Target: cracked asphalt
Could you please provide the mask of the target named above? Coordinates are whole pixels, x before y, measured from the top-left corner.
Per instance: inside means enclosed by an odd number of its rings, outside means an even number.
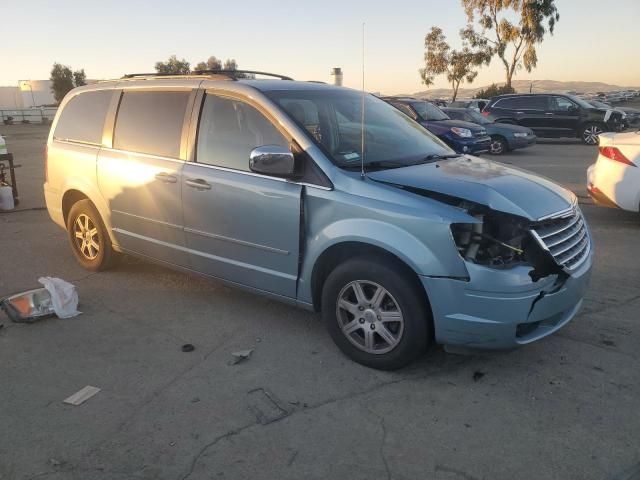
[[[12,323],[0,313],[0,473],[0,479],[116,479],[417,479],[454,480],[507,479],[595,479],[628,480],[640,478],[640,349],[640,256],[636,254],[640,220],[637,215],[594,207],[586,197],[583,185],[586,167],[595,159],[596,150],[572,141],[551,141],[505,156],[502,161],[538,172],[567,185],[578,193],[596,242],[595,272],[583,310],[575,320],[551,338],[515,351],[468,356],[450,355],[437,346],[415,365],[398,372],[376,372],[349,361],[333,345],[318,316],[200,278],[189,276],[130,258],[113,271],[90,275],[75,264],[63,233],[42,210],[42,152],[47,130],[30,124],[0,128],[22,169],[17,172],[23,200],[17,212],[0,214],[0,296],[36,286],[38,276],[59,276],[77,285],[82,315],[71,319],[48,319],[29,325]],[[86,385],[98,386],[102,391],[79,407],[62,404],[62,400]],[[233,351],[254,349],[249,359],[230,366]],[[193,353],[180,351],[186,342],[195,345]]]

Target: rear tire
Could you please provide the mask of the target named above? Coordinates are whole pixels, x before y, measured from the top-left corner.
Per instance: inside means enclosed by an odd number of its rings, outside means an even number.
[[[425,353],[431,337],[431,317],[424,291],[406,268],[382,256],[355,257],[335,268],[326,279],[322,293],[322,316],[329,333],[336,344],[345,354],[358,363],[373,368],[384,370],[394,370],[405,366]]]
[[[80,265],[89,271],[102,271],[112,267],[116,262],[118,254],[113,250],[110,238],[99,213],[93,204],[86,198],[75,203],[70,209],[67,220],[67,228],[68,238],[73,254]]]
[[[584,144],[593,146],[594,145],[598,145],[599,141],[599,135],[604,132],[602,126],[596,123],[589,123],[584,125],[581,129],[581,138]]]

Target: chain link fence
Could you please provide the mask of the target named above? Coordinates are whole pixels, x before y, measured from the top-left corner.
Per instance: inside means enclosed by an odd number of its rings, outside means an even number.
[[[43,124],[47,124],[51,123],[56,113],[57,109],[56,107],[44,107],[40,108],[16,109],[0,109],[0,122],[6,125],[22,123],[26,124],[30,123]]]

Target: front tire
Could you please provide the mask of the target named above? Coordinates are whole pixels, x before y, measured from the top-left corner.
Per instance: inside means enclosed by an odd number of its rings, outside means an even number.
[[[353,360],[365,366],[383,370],[394,370],[405,366],[424,354],[431,337],[431,318],[424,291],[408,270],[384,257],[373,256],[354,258],[340,265],[329,274],[322,291],[322,313],[325,324],[336,345]]]
[[[599,135],[603,133],[604,131],[600,125],[595,123],[590,123],[583,126],[582,129],[581,138],[584,144],[589,145],[597,145],[599,142]]]
[[[502,155],[508,152],[509,149],[506,141],[503,137],[497,136],[492,136],[491,139],[492,141],[490,149],[490,153],[494,155]]]
[[[91,271],[103,271],[113,266],[116,260],[117,253],[113,251],[111,241],[100,215],[94,205],[86,198],[75,203],[70,209],[67,220],[67,228],[68,238],[73,254],[82,267]]]

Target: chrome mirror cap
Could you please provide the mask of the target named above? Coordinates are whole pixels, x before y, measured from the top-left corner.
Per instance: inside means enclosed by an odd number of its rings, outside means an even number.
[[[250,154],[249,165],[251,171],[258,173],[269,175],[282,176],[286,177],[294,175],[295,167],[295,163],[294,154],[286,147],[275,145],[265,145],[253,149]]]

